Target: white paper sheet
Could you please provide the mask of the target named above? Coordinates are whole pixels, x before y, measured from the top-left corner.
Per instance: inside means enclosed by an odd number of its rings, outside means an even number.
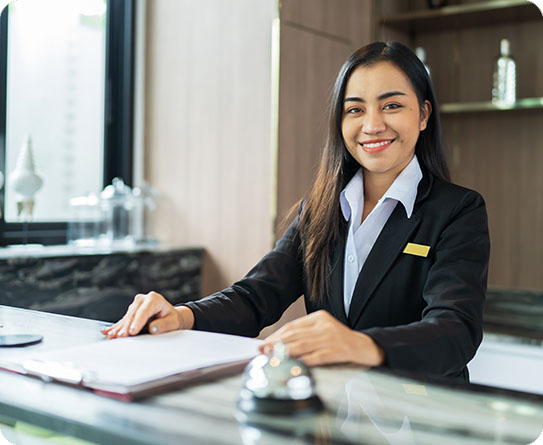
[[[230,335],[198,331],[176,331],[159,335],[145,335],[101,341],[89,344],[36,354],[25,358],[40,361],[56,363],[82,372],[85,377],[85,383],[96,385],[114,385],[131,386],[141,384],[176,374],[206,367],[248,360],[257,355],[260,340]]]

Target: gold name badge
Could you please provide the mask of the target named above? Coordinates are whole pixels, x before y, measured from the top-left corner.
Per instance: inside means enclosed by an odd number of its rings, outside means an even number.
[[[408,243],[402,253],[414,255],[416,256],[427,257],[430,249],[430,246],[423,245],[412,243]]]

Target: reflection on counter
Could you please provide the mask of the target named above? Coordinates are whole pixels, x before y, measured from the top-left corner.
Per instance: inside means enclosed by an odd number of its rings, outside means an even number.
[[[84,250],[66,246],[39,247],[23,246],[19,249],[0,249],[0,280],[2,284],[0,295],[0,304],[43,311],[113,322],[121,318],[135,295],[153,290],[162,293],[171,303],[176,304],[200,297],[201,268],[204,250],[200,248],[137,247],[121,250]]]
[[[366,418],[386,442],[392,445],[460,443],[465,444],[506,443],[529,443],[539,436],[543,422],[543,409],[532,400],[521,400],[505,397],[499,399],[488,394],[471,392],[460,388],[456,391],[432,384],[426,384],[405,378],[394,378],[374,372],[359,373],[346,384],[337,412],[337,423],[343,433],[353,441],[362,441],[366,436],[361,420]]]
[[[326,402],[327,412],[316,416],[247,416],[238,411],[237,418],[240,423],[240,434],[245,445],[276,443],[273,433],[291,431],[304,443],[311,437],[315,443],[362,443],[400,445],[423,444],[451,444],[474,445],[497,444],[527,444],[533,442],[541,432],[543,421],[543,407],[537,397],[494,390],[483,392],[465,384],[450,387],[372,370],[364,371],[354,368],[327,367],[314,369],[318,392]]]

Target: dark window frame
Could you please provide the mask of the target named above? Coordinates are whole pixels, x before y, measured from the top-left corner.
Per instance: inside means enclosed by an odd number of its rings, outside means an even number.
[[[104,141],[104,155],[103,186],[109,185],[114,177],[121,177],[127,185],[133,185],[133,108],[135,25],[136,0],[108,0],[106,22],[105,80]],[[68,222],[44,222],[10,223],[4,220],[5,184],[0,191],[0,246],[15,244],[36,243],[47,245],[66,244]],[[6,132],[7,64],[8,6],[0,14],[0,169],[7,181],[7,173],[5,169]]]

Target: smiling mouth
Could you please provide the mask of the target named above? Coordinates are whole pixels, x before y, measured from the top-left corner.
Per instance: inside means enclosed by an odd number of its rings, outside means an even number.
[[[384,150],[389,146],[396,140],[394,139],[388,139],[386,140],[380,140],[370,141],[362,143],[359,143],[363,150],[369,153],[374,153],[379,152]]]

